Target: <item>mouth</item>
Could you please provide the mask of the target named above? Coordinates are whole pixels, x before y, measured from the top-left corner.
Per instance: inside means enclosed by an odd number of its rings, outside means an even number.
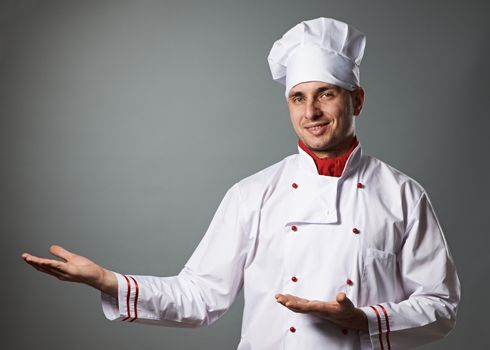
[[[316,136],[320,135],[327,131],[328,127],[330,123],[328,122],[324,122],[326,123],[320,123],[304,127],[310,133]]]

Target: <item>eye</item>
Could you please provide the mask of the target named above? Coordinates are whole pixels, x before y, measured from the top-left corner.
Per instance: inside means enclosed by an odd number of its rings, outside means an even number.
[[[304,100],[305,99],[301,96],[293,96],[291,99],[292,102],[296,104],[302,103]]]
[[[329,90],[322,92],[319,97],[319,99],[323,100],[325,99],[329,99],[335,96],[335,95],[332,90]]]

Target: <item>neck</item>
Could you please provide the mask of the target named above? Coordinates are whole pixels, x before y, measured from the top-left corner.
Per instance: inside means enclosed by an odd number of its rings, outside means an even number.
[[[334,149],[330,150],[318,150],[312,149],[308,147],[309,150],[319,158],[335,158],[340,157],[347,153],[350,150],[357,139],[355,135],[352,135],[344,140],[339,146]]]
[[[354,135],[354,138],[350,140],[350,143],[345,151],[340,150],[335,154],[340,154],[334,157],[326,156],[322,157],[317,154],[324,154],[327,152],[315,153],[310,149],[299,139],[298,143],[299,147],[303,149],[313,160],[316,166],[319,175],[339,177],[342,175],[345,166],[350,155],[359,143],[357,139]],[[330,155],[335,153],[330,152],[328,153]]]

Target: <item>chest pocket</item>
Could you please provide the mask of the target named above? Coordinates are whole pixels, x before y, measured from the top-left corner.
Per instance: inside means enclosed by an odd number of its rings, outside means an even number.
[[[396,279],[397,275],[396,258],[395,254],[372,248],[367,248],[363,266],[361,290],[360,292],[362,301],[364,305],[368,305],[393,300],[396,296]]]

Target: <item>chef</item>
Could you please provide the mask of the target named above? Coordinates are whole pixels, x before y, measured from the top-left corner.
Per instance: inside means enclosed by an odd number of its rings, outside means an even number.
[[[364,104],[364,89],[360,86],[359,69],[365,47],[365,35],[342,21],[326,18],[319,18],[297,24],[272,46],[268,59],[273,79],[285,85],[285,94],[293,127],[298,137],[298,152],[267,168],[238,182],[227,191],[204,237],[181,272],[173,277],[125,275],[109,271],[89,260],[57,246],[51,246],[51,252],[63,260],[44,259],[25,253],[22,258],[37,269],[64,280],[86,283],[102,291],[102,307],[107,319],[181,327],[197,327],[210,324],[226,312],[243,287],[245,298],[242,333],[238,349],[407,349],[442,338],[453,328],[460,295],[460,285],[450,253],[427,193],[417,182],[376,158],[364,154],[355,132],[355,122]]]

